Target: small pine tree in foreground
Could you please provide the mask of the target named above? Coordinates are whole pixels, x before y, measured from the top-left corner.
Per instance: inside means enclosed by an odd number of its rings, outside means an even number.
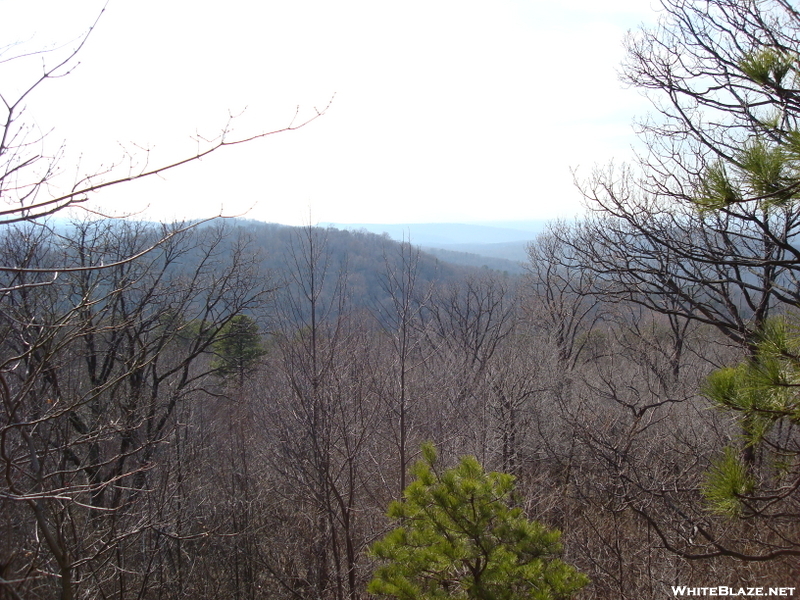
[[[382,561],[368,587],[372,594],[410,600],[457,599],[503,600],[529,599],[540,600],[566,600],[588,583],[588,578],[558,558],[561,552],[560,533],[528,519],[513,501],[514,479],[511,475],[496,472],[486,473],[474,457],[464,457],[458,466],[439,473],[436,468],[436,453],[432,444],[423,445],[423,458],[411,469],[416,480],[405,489],[403,502],[392,502],[388,514],[399,526],[371,547],[372,556]]]

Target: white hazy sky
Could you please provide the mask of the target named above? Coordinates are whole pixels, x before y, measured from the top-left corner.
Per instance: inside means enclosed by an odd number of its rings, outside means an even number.
[[[225,3],[181,0],[111,0],[70,76],[45,84],[28,103],[28,118],[49,135],[51,149],[65,141],[64,183],[78,171],[91,172],[130,153],[142,161],[147,147],[151,165],[189,154],[197,148],[192,136],[214,137],[225,125],[229,112],[243,114],[234,121],[232,138],[285,127],[299,106],[301,121],[334,100],[323,117],[303,129],[229,149],[153,181],[110,190],[93,198],[107,210],[167,218],[210,216],[219,212],[290,224],[325,221],[387,223],[420,222],[466,222],[573,216],[581,210],[571,168],[587,174],[595,164],[629,159],[635,139],[631,122],[648,110],[638,91],[622,88],[617,75],[625,32],[656,19],[655,3],[646,0],[418,0],[391,2],[376,0],[229,0]],[[0,47],[22,41],[5,55],[72,41],[96,18],[104,3],[87,0],[0,0]],[[9,98],[41,72],[41,58],[0,64],[0,91]]]

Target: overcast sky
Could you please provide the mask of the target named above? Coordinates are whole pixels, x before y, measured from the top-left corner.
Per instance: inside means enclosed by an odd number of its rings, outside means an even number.
[[[330,104],[325,115],[303,129],[230,149],[154,181],[109,191],[93,198],[110,212],[145,212],[158,218],[198,217],[219,212],[290,224],[309,222],[469,222],[573,216],[581,210],[571,171],[588,174],[595,164],[628,160],[635,140],[631,121],[648,110],[638,91],[623,88],[617,77],[625,32],[657,17],[649,0],[407,0],[398,3],[375,0],[327,0],[192,2],[181,0],[111,1],[79,57],[80,64],[68,77],[47,83],[28,104],[28,117],[49,134],[51,148],[65,140],[64,180],[121,159],[127,152],[155,164],[192,153],[196,134],[213,139],[234,113],[232,138],[287,126],[299,108],[299,122]],[[104,3],[91,1],[0,0],[0,45],[22,42],[4,55],[75,40],[96,17]],[[0,86],[7,97],[41,72],[41,58],[0,65]]]

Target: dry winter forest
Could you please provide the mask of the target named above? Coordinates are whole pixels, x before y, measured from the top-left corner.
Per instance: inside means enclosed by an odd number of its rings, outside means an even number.
[[[24,107],[31,94],[52,92],[80,53],[47,67],[21,97],[2,97],[0,152],[0,599],[211,599],[501,598],[660,599],[676,597],[672,586],[792,586],[800,583],[800,237],[800,9],[793,0],[663,0],[659,26],[629,34],[623,80],[651,97],[653,110],[639,128],[646,148],[634,164],[604,168],[580,183],[588,210],[581,221],[554,223],[530,245],[526,276],[450,265],[385,236],[312,227],[293,228],[239,220],[160,224],[77,213],[89,194],[127,181],[100,172],[54,197],[47,181],[56,166],[39,154]],[[469,455],[487,470],[514,475],[515,493],[504,500],[562,538],[542,551],[541,572],[494,570],[502,585],[483,588],[475,582],[500,554],[470,564],[468,544],[443,552],[425,584],[400,589],[368,583],[389,555],[373,545],[399,524],[420,523],[412,507],[430,500],[417,488],[387,516],[387,509],[414,481],[433,477],[420,449],[432,441],[441,481],[467,480],[467,499],[431,494],[455,513],[477,497],[476,463],[467,461],[455,479],[443,473]],[[590,581],[564,590],[537,587],[557,556]],[[226,135],[201,152],[244,141]],[[504,508],[488,520],[505,521],[521,513]],[[409,549],[394,574],[418,559]],[[132,174],[146,178],[167,165]]]

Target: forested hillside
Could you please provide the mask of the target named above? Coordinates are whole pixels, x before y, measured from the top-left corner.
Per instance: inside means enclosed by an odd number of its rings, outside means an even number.
[[[800,546],[800,337],[796,313],[800,300],[800,95],[800,15],[788,1],[665,1],[660,27],[630,34],[626,80],[654,95],[657,114],[643,126],[648,149],[638,165],[601,170],[582,184],[589,215],[573,223],[554,222],[530,244],[524,276],[449,265],[410,246],[372,234],[221,219],[168,225],[99,217],[51,227],[48,216],[81,206],[88,195],[110,184],[91,178],[54,199],[19,137],[17,104],[10,103],[0,160],[4,209],[0,215],[0,598],[231,599],[490,598],[663,599],[682,595],[676,588],[798,589]]]
[[[383,235],[378,235],[364,231],[347,231],[329,227],[325,228],[314,227],[317,243],[321,244],[320,251],[324,252],[329,270],[346,273],[349,292],[358,307],[369,308],[387,300],[387,292],[380,276],[394,260],[400,244]],[[228,220],[234,238],[243,235],[249,239],[252,252],[257,253],[262,269],[280,285],[286,284],[298,267],[297,262],[302,246],[300,241],[303,237],[302,228],[238,219]],[[460,278],[469,273],[476,274],[484,272],[488,269],[462,266],[435,257],[427,252],[415,250],[414,254],[420,285],[430,286],[436,281],[447,281]]]
[[[627,594],[655,598],[674,583],[688,584],[711,576],[750,580],[794,577],[794,559],[739,564],[717,555],[722,547],[754,553],[775,548],[795,527],[753,531],[707,511],[701,494],[709,468],[724,446],[737,438],[737,425],[698,395],[708,372],[743,355],[727,326],[609,295],[609,281],[580,261],[574,247],[550,232],[532,245],[529,277],[517,281],[487,270],[455,271],[410,247],[369,234],[224,222],[189,229],[99,220],[54,237],[38,226],[24,225],[3,238],[3,254],[29,272],[8,274],[2,326],[5,391],[3,532],[8,543],[6,574],[21,597],[47,596],[69,582],[78,598],[91,592],[177,598],[187,589],[205,597],[362,597],[374,565],[364,550],[387,529],[386,508],[410,482],[407,473],[424,441],[434,441],[447,464],[471,454],[489,469],[515,474],[528,513],[564,532],[565,559],[592,578],[587,597]],[[80,266],[52,281],[34,270]],[[678,553],[713,555],[702,562],[681,559]],[[744,303],[739,294],[718,305],[720,310]]]

